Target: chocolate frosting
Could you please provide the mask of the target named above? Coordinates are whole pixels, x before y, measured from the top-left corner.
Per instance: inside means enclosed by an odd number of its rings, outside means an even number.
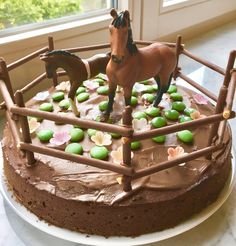
[[[36,165],[27,168],[19,156],[11,154],[15,147],[8,125],[5,130],[3,141],[2,141],[5,154],[7,158],[12,158],[15,160],[10,162],[14,167],[16,172],[40,190],[44,190],[50,193],[67,199],[91,202],[97,202],[109,205],[137,200],[138,203],[143,203],[145,199],[145,195],[139,202],[138,198],[141,193],[148,194],[153,191],[161,191],[165,194],[187,190],[194,186],[204,178],[215,163],[214,158],[223,160],[228,153],[225,149],[230,150],[226,143],[230,142],[229,130],[227,129],[222,150],[215,152],[211,162],[204,157],[159,172],[133,181],[132,186],[133,190],[130,192],[124,192],[116,179],[122,176],[113,172],[49,156],[39,154],[35,154],[37,161]],[[184,144],[176,139],[176,133],[168,134],[164,144],[158,144],[149,139],[141,141],[142,149],[134,151],[134,156],[132,160],[132,164],[135,170],[139,170],[149,166],[156,165],[162,161],[166,161],[168,157],[167,148],[181,145],[187,153],[206,147],[209,134],[209,125],[191,129],[194,135],[194,143],[190,145]],[[89,100],[77,105],[82,118],[95,119],[100,113],[98,107],[98,103],[107,99],[107,97],[92,93]],[[206,105],[199,105],[195,104],[192,98],[193,92],[183,87],[178,86],[178,91],[183,95],[185,106],[196,108],[201,114],[210,115],[214,112],[214,106],[209,103]],[[121,112],[124,107],[123,92],[116,93],[114,108],[112,117],[115,124],[120,124]],[[58,125],[53,122],[44,119],[39,129],[51,129],[55,132],[62,131],[68,131],[74,127],[70,125]],[[81,143],[84,149],[84,155],[89,157],[89,151],[94,144],[89,138],[86,133],[85,138]],[[165,94],[161,103],[166,109],[170,108],[170,102],[169,95]],[[121,140],[113,139],[112,145],[108,147],[110,151],[115,150],[121,145]],[[31,108],[38,108],[40,104],[31,99],[26,105]],[[138,106],[134,108],[134,112],[144,110],[144,106],[140,101]],[[34,144],[46,146],[34,136],[32,139]],[[61,112],[58,103],[54,103],[54,112]],[[160,195],[157,199],[153,196],[151,200],[162,199]],[[48,147],[56,148],[54,145],[47,144]],[[68,118],[73,112],[67,112]],[[177,123],[169,121],[168,125]],[[54,89],[50,89],[50,93],[53,93]],[[61,150],[66,146],[60,146]],[[109,160],[112,161],[111,156]]]

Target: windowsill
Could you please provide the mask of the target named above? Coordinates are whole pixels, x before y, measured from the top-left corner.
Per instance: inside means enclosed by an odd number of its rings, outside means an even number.
[[[29,47],[29,45],[32,47],[40,45],[46,43],[46,37],[50,35],[54,37],[57,40],[63,39],[80,35],[102,29],[107,28],[108,25],[112,17],[108,14],[104,14],[106,15],[102,15],[90,18],[80,20],[48,27],[30,31],[8,36],[6,37],[0,38],[0,42],[1,56],[3,52],[6,53],[16,51],[21,49],[24,47]]]

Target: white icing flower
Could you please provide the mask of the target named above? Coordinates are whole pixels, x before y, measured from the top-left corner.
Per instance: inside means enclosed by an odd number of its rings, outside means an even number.
[[[91,137],[91,140],[98,146],[107,146],[111,144],[112,143],[111,139],[111,135],[107,133],[104,133],[100,131],[97,131],[96,134]]]
[[[70,82],[68,81],[64,81],[62,82],[58,85],[56,86],[56,90],[61,91],[65,91],[69,92],[70,88]]]
[[[146,86],[144,84],[138,83],[136,82],[133,87],[137,92],[141,92],[145,90],[146,90]]]
[[[141,131],[150,130],[150,126],[151,127],[149,123],[148,125],[148,121],[144,118],[140,118],[142,119],[133,119],[132,122],[134,130],[135,131]]]
[[[112,158],[114,163],[117,164],[122,164],[123,162],[123,149],[121,145],[120,147],[117,148],[119,149],[111,151],[111,156]],[[133,152],[131,152],[131,158],[133,158]]]
[[[168,148],[167,152],[168,154],[168,160],[172,160],[178,158],[178,157],[182,157],[186,155],[187,155],[187,154],[181,146],[177,146],[176,148]],[[182,164],[178,164],[181,166],[185,165],[185,163],[180,163]]]
[[[32,134],[33,133],[39,128],[40,124],[39,121],[38,123],[36,118],[30,118],[30,120],[28,121],[30,133]]]
[[[33,97],[33,100],[40,101],[44,101],[48,98],[49,94],[49,92],[47,91],[42,91],[44,92],[40,92],[35,95],[35,97]]]
[[[200,112],[196,110],[194,112],[190,114],[190,116],[193,120],[198,119],[204,118],[207,116],[203,114],[200,114]]]
[[[94,82],[90,80],[87,80],[83,82],[83,84],[88,90],[92,91],[98,88],[99,87],[99,83],[98,82]]]

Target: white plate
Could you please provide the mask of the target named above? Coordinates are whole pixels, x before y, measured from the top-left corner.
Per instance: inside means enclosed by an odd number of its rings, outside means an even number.
[[[85,234],[74,232],[54,226],[50,225],[43,221],[39,220],[37,216],[30,212],[23,206],[16,202],[11,191],[9,191],[6,185],[3,175],[3,166],[1,154],[1,146],[0,148],[0,189],[5,200],[16,213],[24,220],[36,228],[53,236],[62,239],[72,242],[76,243],[80,243],[88,245],[116,246],[120,245],[125,246],[146,244],[156,242],[167,239],[187,231],[193,228],[198,225],[204,221],[217,211],[226,200],[230,194],[232,190],[235,178],[235,160],[233,152],[232,166],[232,170],[231,175],[216,202],[215,202],[209,206],[200,213],[194,216],[188,220],[173,228],[162,231],[139,236],[134,238],[126,237],[109,237],[108,239],[101,236],[89,235],[89,237]]]

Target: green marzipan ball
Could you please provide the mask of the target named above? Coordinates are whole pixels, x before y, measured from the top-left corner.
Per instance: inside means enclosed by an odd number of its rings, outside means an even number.
[[[102,111],[103,111],[107,110],[108,106],[108,101],[103,101],[99,103],[99,110]]]
[[[62,99],[64,100],[60,101],[59,106],[61,109],[66,109],[67,110],[70,106],[70,101],[67,99]]]
[[[156,117],[152,119],[151,123],[153,127],[158,128],[162,127],[167,125],[166,119],[162,117]]]
[[[97,130],[93,129],[88,129],[87,132],[88,136],[90,137],[96,134]]]
[[[79,87],[76,91],[76,96],[84,92],[86,92],[86,91],[85,87]]]
[[[109,94],[109,90],[108,86],[102,86],[98,88],[97,89],[97,93],[100,95],[108,95]]]
[[[131,106],[136,106],[138,104],[138,100],[137,97],[132,96],[131,99],[131,104],[130,102]]]
[[[48,130],[44,129],[46,130],[41,130],[37,133],[37,137],[38,137],[40,141],[44,142],[48,142],[53,136],[53,134],[54,134],[52,130]]]
[[[81,93],[77,96],[78,103],[79,102],[83,102],[89,99],[90,96],[89,93],[85,92]]]
[[[158,90],[158,86],[159,85],[155,84],[153,85],[152,86],[154,91],[157,91]]]
[[[136,89],[133,89],[132,92],[132,96],[137,97],[138,95],[138,93]]]
[[[179,122],[182,123],[190,121],[192,121],[192,118],[188,116],[182,115],[179,117]]]
[[[137,83],[143,84],[146,85],[150,84],[149,83],[149,81],[148,80],[144,80]]]
[[[141,143],[138,141],[133,141],[135,142],[131,142],[131,148],[132,150],[136,150],[140,148],[141,147]]]
[[[80,144],[76,143],[71,143],[67,145],[65,149],[65,152],[75,154],[81,155],[83,152],[83,148]]]
[[[108,153],[109,153],[106,147],[102,146],[95,146],[91,148],[90,153],[91,157],[97,159],[103,160],[107,158],[108,157]]]
[[[142,95],[142,98],[143,100],[148,102],[151,103],[154,101],[155,97],[153,94],[146,93]]]
[[[152,85],[146,85],[144,91],[143,89],[143,93],[153,93],[154,91],[154,89]]]
[[[139,119],[139,120],[143,118],[147,119],[147,116],[145,112],[137,111],[139,112],[135,112],[133,115],[134,120],[135,119]]]
[[[172,93],[170,94],[170,98],[175,101],[182,101],[183,99],[182,95],[176,92],[174,93]]]
[[[84,133],[82,129],[78,128],[73,128],[70,132],[71,140],[69,141],[74,142],[78,142],[82,140],[83,140],[84,136]]]
[[[160,108],[152,107],[150,107],[146,109],[145,112],[148,116],[155,117],[159,115],[160,113]]]
[[[173,102],[172,105],[172,109],[176,110],[180,112],[185,111],[183,110],[187,107],[186,106],[183,102],[179,101],[175,101],[177,102]]]
[[[166,118],[170,120],[176,120],[179,118],[179,114],[178,111],[177,111],[173,109],[171,110],[164,111],[166,112],[164,113]]]
[[[123,136],[117,133],[111,133],[109,134],[113,137],[111,138],[118,139],[122,137]]]
[[[184,113],[188,116],[190,117],[190,114],[194,112],[196,110],[193,108],[185,108]]]
[[[57,101],[56,102],[63,100],[65,95],[64,96],[64,92],[58,91],[60,92],[55,92],[52,96],[53,101]]]
[[[192,143],[193,141],[193,133],[191,131],[187,130],[181,130],[183,131],[179,131],[177,134],[177,135],[179,139],[180,140],[185,143]]]
[[[40,110],[43,111],[52,112],[54,109],[52,104],[50,103],[44,102],[46,103],[42,103],[39,107]]]
[[[92,82],[95,82],[99,84],[99,86],[103,86],[105,82],[104,81],[104,80],[100,78],[95,78],[97,79],[93,79]]]
[[[164,135],[160,135],[162,136],[159,136],[152,138],[153,141],[157,143],[164,143],[166,139],[166,136]]]
[[[177,87],[174,85],[170,85],[167,91],[167,93],[171,94],[177,92]]]

